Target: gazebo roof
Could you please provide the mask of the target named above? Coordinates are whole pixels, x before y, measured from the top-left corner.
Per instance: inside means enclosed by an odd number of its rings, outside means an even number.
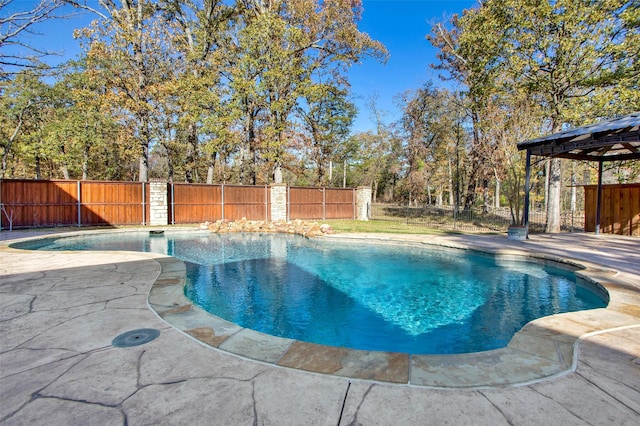
[[[527,150],[532,155],[593,161],[617,161],[635,159],[640,159],[640,112],[636,112],[626,116],[589,125],[535,139],[522,142],[517,144],[519,150]]]

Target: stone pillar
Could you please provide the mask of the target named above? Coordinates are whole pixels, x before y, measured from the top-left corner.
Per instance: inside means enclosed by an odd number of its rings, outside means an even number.
[[[167,182],[161,181],[152,181],[149,182],[150,192],[149,215],[150,219],[149,224],[153,226],[164,225],[168,225],[168,198],[167,193],[168,187]]]
[[[368,221],[370,215],[371,203],[372,191],[371,187],[358,187],[356,197],[356,208],[357,214],[356,219],[363,221]]]
[[[287,184],[272,184],[270,187],[271,218],[272,221],[283,220],[287,220]]]

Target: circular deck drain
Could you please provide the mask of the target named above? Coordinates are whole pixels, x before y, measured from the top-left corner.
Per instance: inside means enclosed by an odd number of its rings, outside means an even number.
[[[135,330],[132,330],[121,334],[112,340],[112,346],[123,348],[136,346],[144,344],[149,342],[155,339],[160,335],[160,331],[156,329],[139,329]]]

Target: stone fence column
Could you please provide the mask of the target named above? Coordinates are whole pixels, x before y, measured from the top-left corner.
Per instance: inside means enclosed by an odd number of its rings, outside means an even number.
[[[164,226],[168,225],[168,202],[167,191],[168,189],[167,182],[163,181],[155,181],[151,180],[149,184],[150,189],[149,218],[149,224],[153,226],[164,225]]]
[[[272,221],[283,220],[287,220],[287,184],[272,184],[270,187],[271,218]]]
[[[370,218],[372,190],[371,187],[358,187],[356,195],[356,202],[357,220],[366,221]]]

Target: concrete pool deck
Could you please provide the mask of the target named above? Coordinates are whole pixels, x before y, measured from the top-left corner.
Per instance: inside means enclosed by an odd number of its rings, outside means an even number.
[[[159,316],[146,304],[150,289],[179,289],[183,263],[159,255],[121,252],[32,252],[0,247],[0,423],[9,424],[314,424],[640,424],[640,239],[588,234],[534,235],[528,242],[507,241],[506,236],[435,236],[343,235],[339,238],[394,239],[499,252],[508,255],[524,250],[546,259],[573,259],[589,267],[593,276],[613,293],[608,309],[547,317],[529,325],[538,344],[514,343],[522,354],[549,352],[566,367],[560,372],[529,379],[521,375],[538,367],[515,362],[513,369],[494,369],[495,377],[480,378],[485,361],[454,356],[428,360],[423,364],[431,375],[430,383],[418,383],[408,368],[400,367],[409,378],[405,384],[391,384],[352,374],[358,362],[369,361],[369,370],[387,374],[395,369],[373,357],[343,358],[325,374],[312,373],[241,358],[213,348],[178,330],[186,331],[211,345],[243,353],[235,348],[256,349],[252,336],[235,342],[214,329],[195,325],[192,311],[181,306],[163,306],[150,293],[148,302],[158,310]],[[129,348],[115,348],[111,341],[123,332],[143,328],[160,329],[160,336],[152,342]],[[0,240],[36,236],[30,232],[1,232]],[[318,357],[317,349],[297,358],[303,363]],[[267,355],[282,365],[282,355]],[[565,349],[578,347],[572,357]],[[466,377],[477,381],[454,382]]]

